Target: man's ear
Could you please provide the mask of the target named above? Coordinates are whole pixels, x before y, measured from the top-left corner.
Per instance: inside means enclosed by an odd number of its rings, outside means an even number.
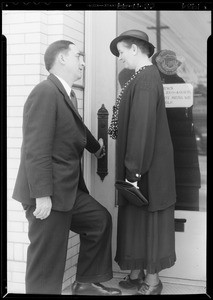
[[[64,53],[60,52],[57,57],[57,59],[61,64],[65,64],[65,60]]]

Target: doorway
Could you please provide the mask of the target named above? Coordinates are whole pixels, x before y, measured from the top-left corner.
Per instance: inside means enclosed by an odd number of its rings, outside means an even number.
[[[179,207],[175,212],[175,218],[178,220],[186,220],[186,222],[181,224],[176,231],[176,247],[177,261],[174,267],[169,269],[163,270],[159,275],[167,278],[206,281],[206,63],[207,59],[206,54],[206,44],[207,38],[210,33],[210,25],[208,21],[210,18],[210,12],[189,12],[185,11],[177,12],[170,12],[166,11],[161,13],[161,19],[162,25],[168,26],[168,29],[162,29],[161,38],[161,45],[162,49],[174,49],[182,59],[185,68],[182,72],[185,82],[193,84],[194,90],[193,114],[194,124],[196,127],[196,137],[200,175],[199,202],[198,207],[194,208]],[[156,11],[87,11],[85,27],[89,29],[85,32],[86,40],[86,54],[88,58],[87,71],[87,77],[90,81],[85,96],[85,101],[88,101],[85,113],[89,116],[88,120],[93,133],[98,134],[97,117],[97,112],[103,103],[109,113],[109,122],[111,119],[111,111],[120,88],[118,81],[118,74],[123,68],[111,54],[109,50],[109,45],[112,39],[123,31],[130,29],[138,29],[147,32],[150,38],[151,43],[156,44],[156,31],[147,27],[156,27]],[[85,174],[92,174],[88,179],[91,194],[109,210],[113,219],[113,257],[114,259],[116,246],[117,216],[116,195],[114,186],[115,174],[115,141],[109,138],[107,151],[108,159],[108,174],[102,182],[97,173],[97,162],[94,157],[89,157],[88,164],[91,172]],[[200,64],[196,49],[193,45],[193,41],[197,42],[197,38],[204,38],[203,47],[200,51],[203,58],[203,72],[194,74],[191,66],[196,61],[195,66]],[[198,30],[193,30],[194,35],[189,42],[190,32],[190,27],[186,25],[186,30],[180,34],[177,30],[181,19],[184,22],[190,22],[192,27],[196,26],[196,16],[202,24],[203,33],[200,35]],[[123,273],[127,273],[121,271],[116,263],[113,264],[114,272]],[[184,37],[189,41],[187,49],[181,48],[182,44],[184,48]],[[181,37],[183,43],[180,43]],[[195,36],[197,31],[198,37]],[[186,52],[189,53],[187,57]],[[175,32],[175,38],[173,38]]]

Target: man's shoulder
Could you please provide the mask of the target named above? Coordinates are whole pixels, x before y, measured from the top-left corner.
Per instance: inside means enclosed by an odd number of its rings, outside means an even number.
[[[26,103],[25,101],[25,106],[31,105],[33,103],[47,102],[51,102],[51,103],[55,102],[56,101],[58,96],[57,92],[57,87],[47,78],[36,85],[31,91],[27,98]]]
[[[58,89],[57,88],[52,81],[47,78],[47,79],[44,80],[37,84],[32,90],[30,94],[34,93],[51,94],[56,93]]]
[[[47,87],[52,88],[54,88],[54,85],[51,80],[50,81],[48,77],[42,81],[35,86],[34,88],[37,89],[42,89]]]

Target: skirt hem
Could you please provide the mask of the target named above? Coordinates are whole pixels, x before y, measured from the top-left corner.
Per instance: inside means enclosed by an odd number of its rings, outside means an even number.
[[[147,273],[152,274],[159,273],[161,270],[172,267],[175,263],[176,259],[176,254],[174,253],[168,257],[160,259],[158,262],[147,262],[146,259],[128,260],[120,260],[115,257],[115,262],[117,262],[121,270],[133,270],[142,269],[146,270]]]

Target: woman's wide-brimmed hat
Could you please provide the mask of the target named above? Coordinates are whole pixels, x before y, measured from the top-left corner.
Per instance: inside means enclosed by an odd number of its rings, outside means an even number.
[[[151,57],[152,56],[154,52],[154,48],[156,48],[149,42],[149,38],[148,35],[144,32],[139,30],[133,29],[131,30],[129,30],[122,33],[117,37],[115,39],[114,38],[110,44],[110,49],[113,55],[117,56],[118,58],[119,54],[117,47],[117,43],[120,41],[121,41],[126,38],[135,38],[143,41],[146,42],[149,47],[150,51],[149,57]]]
[[[153,55],[152,60],[153,63],[157,65],[158,68],[163,74],[168,75],[172,75],[176,74],[178,68],[182,63],[182,62],[178,60],[175,52],[171,50],[161,50]]]

